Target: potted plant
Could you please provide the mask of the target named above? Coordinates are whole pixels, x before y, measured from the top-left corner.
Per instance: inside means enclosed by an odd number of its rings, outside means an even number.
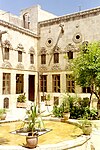
[[[20,94],[17,99],[17,108],[26,108],[26,104],[25,101],[26,103],[26,98],[25,93],[21,94]]]
[[[38,141],[38,133],[36,129],[37,125],[38,126],[38,130],[41,129],[41,123],[43,125],[42,119],[39,118],[40,114],[38,113],[37,112],[37,108],[35,104],[32,106],[31,106],[30,110],[27,111],[28,118],[25,120],[25,124],[27,124],[28,137],[27,135],[26,138],[26,147],[30,148],[34,148],[37,147]]]
[[[68,120],[70,116],[70,104],[68,100],[67,96],[64,96],[63,99],[63,101],[61,105],[63,110],[63,116],[64,120]]]
[[[6,116],[6,109],[5,108],[1,108],[0,111],[0,120],[5,120]]]
[[[90,120],[84,119],[86,120],[82,120],[79,125],[79,126],[82,130],[84,135],[90,135],[92,131],[92,124]]]

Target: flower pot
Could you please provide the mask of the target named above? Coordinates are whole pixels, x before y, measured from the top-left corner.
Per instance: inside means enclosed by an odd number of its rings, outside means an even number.
[[[0,118],[1,120],[5,120],[6,116],[6,113],[5,113],[1,115]]]
[[[31,148],[36,148],[38,143],[38,136],[36,135],[32,135],[34,136],[26,136],[26,147]]]
[[[22,102],[21,104],[21,102],[17,102],[17,108],[26,108],[26,106],[27,108],[26,103]]]
[[[82,129],[84,135],[90,135],[92,131],[92,126],[90,125],[84,125]]]
[[[64,120],[68,120],[70,117],[70,112],[66,112],[68,113],[63,113],[63,116]]]

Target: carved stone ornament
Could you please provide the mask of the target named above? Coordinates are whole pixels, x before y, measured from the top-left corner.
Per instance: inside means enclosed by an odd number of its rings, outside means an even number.
[[[80,50],[76,47],[74,47],[76,46],[71,43],[70,43],[66,46],[65,51],[66,52],[72,51],[73,52],[78,51]]]
[[[12,49],[12,46],[9,40],[5,40],[3,43],[3,47],[6,48],[4,47],[11,49]]]
[[[6,61],[4,61],[2,65],[3,68],[12,68],[12,66],[10,62]]]
[[[24,70],[24,65],[20,63],[18,63],[16,67],[16,68],[20,70]]]
[[[44,66],[44,65],[40,67],[39,70],[39,71],[43,72],[41,71],[47,71],[47,66]]]
[[[84,46],[88,46],[89,42],[87,41],[83,41],[85,42],[82,42],[83,47]]]
[[[53,65],[51,69],[54,71],[61,70],[60,66],[56,64],[57,65]]]
[[[78,32],[74,34],[73,39],[72,39],[74,43],[78,43],[82,42],[82,34],[79,32]]]
[[[30,47],[29,52],[29,54],[35,54],[35,51],[33,47]]]
[[[36,70],[34,66],[35,65],[30,65],[29,68],[29,70],[34,71]]]
[[[46,41],[46,46],[51,47],[53,44],[53,39],[52,38],[48,38]]]
[[[57,45],[54,49],[54,53],[60,53],[60,49]]]
[[[42,47],[40,51],[39,55],[42,55],[47,53],[47,51],[45,47]]]
[[[17,51],[21,51],[24,52],[24,48],[22,44],[20,42],[17,47]]]

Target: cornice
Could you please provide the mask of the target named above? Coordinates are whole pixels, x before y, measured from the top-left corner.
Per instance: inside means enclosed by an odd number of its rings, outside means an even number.
[[[43,21],[39,22],[38,24],[40,27],[45,26],[49,24],[50,25],[52,25],[56,23],[57,25],[57,23],[61,23],[62,21],[65,22],[72,21],[73,20],[77,20],[82,18],[86,18],[90,16],[95,16],[99,14],[100,14],[100,7],[92,9],[79,12],[67,15],[62,16],[55,18]]]
[[[39,36],[35,34],[31,31],[27,29],[20,27],[10,23],[3,20],[0,20],[0,25],[4,25],[2,26],[7,27],[20,32],[27,35],[31,36],[35,38],[39,38]]]

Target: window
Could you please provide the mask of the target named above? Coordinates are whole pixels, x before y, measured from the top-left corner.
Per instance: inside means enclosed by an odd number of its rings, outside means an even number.
[[[40,91],[43,92],[47,92],[47,75],[41,75],[40,78]]]
[[[59,97],[54,97],[54,105],[59,105]]]
[[[41,57],[41,64],[46,64],[46,54],[42,54]]]
[[[67,74],[66,77],[66,88],[67,92],[71,93],[75,93],[75,83],[73,79],[73,76],[71,74]]]
[[[22,74],[16,74],[16,94],[19,94],[23,93],[24,85],[24,75]]]
[[[29,29],[30,29],[30,17],[28,13],[25,13],[23,16],[23,24],[24,28]]]
[[[73,59],[73,52],[69,51],[68,53],[67,51],[68,59]]]
[[[11,77],[10,73],[3,73],[3,84],[2,93],[5,94],[10,94],[10,90],[11,82]]]
[[[60,92],[60,75],[52,75],[52,82],[53,92]]]
[[[9,108],[9,98],[5,97],[7,98],[4,98],[4,101],[3,108],[7,108],[5,109]]]
[[[34,54],[30,54],[30,63],[33,64],[34,64]]]
[[[90,87],[82,87],[82,93],[91,93],[91,91]]]
[[[9,48],[5,47],[4,52],[4,59],[9,60]]]
[[[18,51],[18,62],[22,62],[22,51]]]
[[[59,53],[54,53],[54,63],[59,63]]]

